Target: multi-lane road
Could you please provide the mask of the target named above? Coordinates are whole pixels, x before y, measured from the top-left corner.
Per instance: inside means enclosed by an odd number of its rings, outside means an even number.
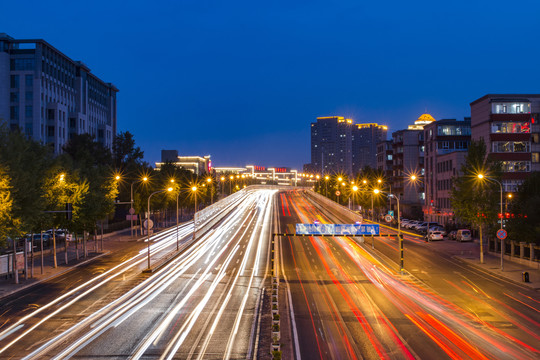
[[[0,306],[0,359],[242,359],[268,356],[269,349],[259,349],[270,330],[262,328],[263,290],[270,282],[271,233],[294,233],[295,223],[350,223],[347,212],[332,211],[301,190],[282,190],[260,187],[243,190],[223,206],[219,221],[192,240],[193,224],[184,224],[178,230],[182,248],[176,252],[177,228],[172,228],[151,237],[152,262],[156,264],[166,253],[176,255],[150,274],[141,272],[147,267],[146,250],[127,249],[3,300]],[[378,237],[373,251],[371,240],[345,237],[276,237],[278,248],[276,265],[279,271],[282,326],[283,349],[285,358],[310,359],[414,359],[531,359],[540,356],[540,300],[537,292],[504,281],[437,252],[415,236],[405,235],[406,273],[399,274],[397,240],[389,237]]]
[[[540,303],[538,293],[481,273],[457,261],[433,251],[417,237],[406,235],[407,272],[402,276],[397,268],[398,251],[396,238],[380,237],[375,239],[376,252],[371,252],[371,238],[364,243],[359,238],[339,237],[281,237],[282,276],[291,297],[292,329],[296,357],[307,359],[413,359],[530,359],[540,357]],[[344,223],[344,218],[338,213],[331,213],[318,206],[301,190],[281,193],[278,205],[280,232],[290,233],[296,223]],[[380,232],[393,233],[390,228]]]
[[[169,359],[248,358],[253,354],[256,341],[256,326],[262,286],[268,270],[269,239],[271,235],[272,200],[275,190],[246,191],[226,209],[227,214],[215,228],[199,238],[177,256],[150,276],[141,274],[146,264],[146,248],[137,255],[79,285],[73,285],[56,299],[36,304],[36,310],[28,309],[28,315],[17,312],[5,322],[0,330],[0,358],[46,359],[51,358],[65,359],[69,358],[86,359],[106,358],[113,359]],[[172,229],[153,238],[153,258],[157,257],[157,252],[167,247],[170,251],[176,247],[176,230]],[[190,238],[193,226],[184,226],[180,230],[183,239]],[[10,315],[10,304],[3,306],[5,315]],[[129,285],[113,286],[109,284],[128,281]],[[21,304],[14,299],[10,303],[15,308]]]

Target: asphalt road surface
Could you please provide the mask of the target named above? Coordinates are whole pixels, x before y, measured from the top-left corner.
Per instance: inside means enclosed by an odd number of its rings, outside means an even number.
[[[228,214],[218,226],[199,238],[176,257],[151,275],[139,272],[146,264],[146,251],[110,270],[93,277],[62,297],[40,306],[35,310],[29,309],[27,316],[12,317],[0,329],[0,358],[49,359],[97,359],[244,359],[254,352],[256,336],[256,322],[264,278],[267,274],[271,230],[273,190],[248,190],[227,210]],[[172,229],[153,240],[154,258],[158,248],[174,247],[176,243],[176,230]],[[16,312],[20,304],[14,299],[4,312]],[[192,232],[192,226],[181,229],[183,239]],[[69,284],[72,289],[77,284]]]
[[[406,234],[405,247],[405,275],[399,274],[397,238],[375,237],[375,253],[371,248],[371,239],[343,237],[300,237],[286,236],[279,238],[283,280],[291,296],[292,332],[295,358],[312,359],[526,359],[540,358],[540,300],[535,292],[480,272],[436,251],[417,237]],[[343,223],[343,217],[315,204],[300,191],[280,192],[278,205],[280,233],[293,233],[295,223]],[[392,233],[390,228],[380,232]]]

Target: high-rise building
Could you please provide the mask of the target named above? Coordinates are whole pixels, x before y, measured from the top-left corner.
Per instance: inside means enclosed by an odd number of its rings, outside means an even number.
[[[411,175],[424,176],[424,134],[423,130],[424,126],[431,123],[436,120],[429,114],[423,114],[417,119],[413,125],[409,125],[407,129],[400,130],[392,133],[393,159],[393,175],[392,192],[396,195],[400,197],[402,208],[403,217],[420,218],[422,215],[422,206],[424,202],[424,187],[422,182],[413,183],[410,179]]]
[[[316,122],[311,123],[311,161],[310,168],[322,174],[330,174],[337,173],[352,174],[352,135],[353,121],[340,116],[331,116],[329,117],[318,117]]]
[[[366,123],[364,124],[354,124],[352,131],[352,168],[353,174],[357,174],[364,168],[368,166],[373,169],[377,169],[377,144],[382,141],[385,141],[387,137],[387,126],[379,125],[376,123]]]
[[[117,126],[117,111],[116,94],[118,90],[113,84],[104,82],[92,73],[86,65],[79,61],[74,61],[42,39],[15,39],[4,33],[0,33],[0,120],[8,124],[12,130],[19,129],[29,137],[43,144],[49,144],[57,155],[73,134],[88,133],[93,135],[97,141],[111,149]]]
[[[377,152],[376,156],[377,164],[376,168],[378,172],[384,176],[386,181],[391,185],[393,176],[392,172],[393,168],[393,148],[391,140],[385,140],[377,144]]]
[[[471,118],[466,118],[461,121],[453,119],[444,119],[436,121],[424,126],[424,152],[425,156],[424,165],[425,170],[424,181],[425,184],[423,198],[425,199],[423,210],[425,219],[443,224],[447,224],[453,220],[453,213],[450,203],[450,194],[452,186],[452,178],[456,176],[460,173],[462,164],[464,164],[471,138]]]
[[[471,135],[473,140],[483,139],[486,144],[488,154],[494,159],[502,162],[503,173],[502,182],[504,191],[513,193],[532,171],[540,171],[540,126],[539,122],[540,106],[540,94],[488,94],[476,100],[471,103]]]

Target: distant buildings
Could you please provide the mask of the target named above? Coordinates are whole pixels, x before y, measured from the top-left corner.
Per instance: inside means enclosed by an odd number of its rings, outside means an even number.
[[[387,126],[379,125],[376,123],[367,123],[365,124],[354,124],[352,131],[352,173],[355,174],[359,173],[362,169],[368,166],[373,169],[377,169],[377,143],[387,140]]]
[[[79,61],[74,61],[42,39],[15,39],[4,33],[0,33],[0,120],[6,123],[12,130],[19,129],[29,137],[41,143],[50,145],[56,154],[61,152],[62,148],[74,134],[90,133],[96,140],[111,149],[117,126],[117,111],[116,94],[118,90],[114,85],[103,81],[93,74],[87,66]]]
[[[539,119],[540,109],[540,94],[488,94],[476,100],[471,103],[471,131],[473,140],[483,139],[486,144],[488,154],[494,159],[502,162],[503,173],[502,184],[505,192],[514,192],[532,171],[540,171],[540,141],[539,137],[540,129]]]
[[[326,174],[329,173],[343,173],[352,174],[352,136],[353,120],[338,116],[331,116],[329,117],[318,117],[316,122],[311,123],[311,163],[308,168],[315,172]]]
[[[163,164],[167,163],[171,163],[179,167],[190,171],[199,176],[211,172],[212,165],[211,162],[210,155],[204,156],[179,156],[177,150],[161,150],[161,162],[156,162],[156,168],[159,170]]]
[[[376,159],[377,143],[386,139],[387,127],[376,123],[360,124],[354,124],[353,120],[338,116],[331,116],[329,117],[318,117],[316,122],[311,124],[311,163],[305,166],[303,170],[323,174],[332,174],[336,173],[351,174],[357,173],[365,167],[369,166],[375,170],[377,163]]]

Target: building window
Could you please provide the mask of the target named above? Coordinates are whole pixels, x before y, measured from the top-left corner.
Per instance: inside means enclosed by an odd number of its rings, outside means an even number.
[[[32,118],[33,112],[33,107],[32,105],[29,105],[25,106],[25,117],[28,118]]]
[[[26,87],[33,87],[33,75],[25,75],[25,83]]]
[[[10,80],[11,88],[19,88],[19,75],[11,75]]]
[[[11,106],[10,109],[10,119],[13,120],[19,120],[19,107],[17,106]]]
[[[25,96],[25,100],[30,101],[34,100],[33,99],[33,92],[31,91],[26,91]]]
[[[33,70],[35,66],[35,62],[33,58],[29,59],[12,59],[11,62],[11,70],[14,71],[26,71]]]
[[[11,92],[10,95],[10,101],[13,102],[18,102],[19,100],[19,93],[17,92]]]
[[[530,126],[529,122],[495,122],[497,123],[492,123],[491,130],[492,133],[530,133]]]
[[[26,123],[25,126],[25,134],[29,137],[31,137],[33,134],[33,124],[31,123]]]
[[[492,143],[492,151],[497,153],[518,152],[529,152],[530,150],[530,146],[529,142],[512,142],[496,141]]]
[[[492,103],[492,114],[511,114],[530,113],[531,105],[527,102],[514,102],[502,103]]]
[[[531,156],[532,163],[538,163],[540,162],[539,153],[532,153]]]
[[[503,161],[502,164],[502,170],[505,172],[530,172],[530,164],[532,164],[528,161]]]

